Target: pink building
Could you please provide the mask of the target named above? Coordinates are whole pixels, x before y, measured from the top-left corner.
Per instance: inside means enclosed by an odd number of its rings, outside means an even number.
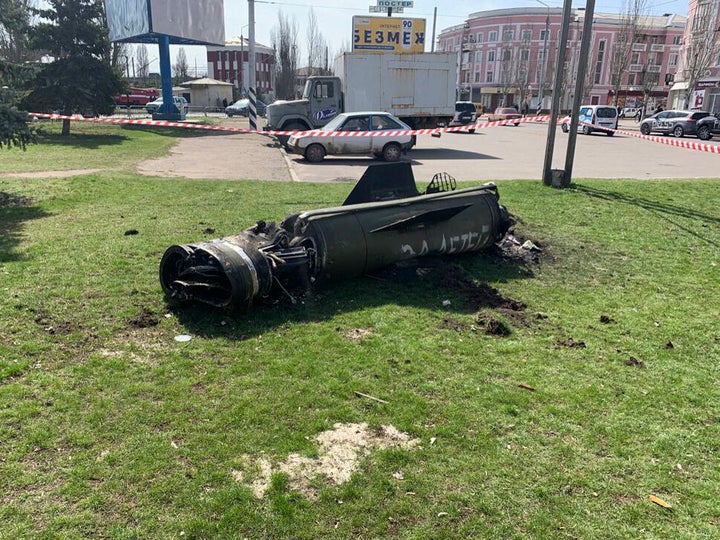
[[[689,0],[688,19],[682,45],[679,65],[669,97],[669,104],[674,108],[696,108],[716,113],[720,112],[720,0]]]
[[[534,110],[542,99],[542,109],[550,109],[558,41],[562,22],[562,9],[528,7],[503,9],[472,13],[464,24],[442,30],[438,39],[438,51],[457,51],[459,56],[458,97],[480,103],[487,109],[527,101]],[[620,106],[634,103],[647,97],[652,105],[665,104],[679,60],[682,39],[687,17],[672,14],[646,17],[641,22],[642,31],[632,46],[626,67],[621,74],[618,97],[613,82],[611,57],[622,35],[622,17],[618,14],[595,13],[589,63],[586,68],[585,93],[584,102],[593,104],[616,103]],[[584,9],[573,9],[571,19],[560,108],[567,111],[572,105],[584,19]]]
[[[236,37],[227,40],[224,47],[207,46],[208,77],[233,84],[237,88],[247,90],[249,86],[249,42],[246,38]],[[274,90],[274,80],[275,54],[272,48],[256,43],[255,47],[256,81],[257,91],[263,94],[272,94]]]

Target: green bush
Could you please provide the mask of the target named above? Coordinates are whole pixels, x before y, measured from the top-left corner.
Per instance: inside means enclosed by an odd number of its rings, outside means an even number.
[[[0,104],[0,148],[4,145],[10,148],[14,146],[19,147],[25,150],[27,144],[31,142],[35,142],[35,129],[28,125],[29,116],[27,112],[23,111],[19,111],[16,107]]]

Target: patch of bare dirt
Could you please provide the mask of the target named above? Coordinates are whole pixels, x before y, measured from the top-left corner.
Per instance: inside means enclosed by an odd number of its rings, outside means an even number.
[[[353,328],[342,332],[341,336],[347,339],[353,341],[360,341],[365,338],[371,336],[373,332],[369,329],[359,328]]]
[[[131,318],[129,322],[133,326],[137,328],[146,328],[156,326],[160,323],[160,318],[153,311],[143,307],[136,315]]]
[[[508,337],[512,332],[511,327],[504,321],[492,313],[490,312],[480,312],[476,318],[476,323],[486,334],[501,337]]]
[[[269,486],[272,472],[284,472],[288,477],[290,489],[294,490],[311,499],[317,497],[317,489],[311,483],[318,477],[331,484],[337,485],[347,482],[358,468],[362,458],[368,455],[371,451],[390,448],[413,449],[420,444],[420,439],[414,439],[390,425],[371,430],[366,423],[352,424],[336,423],[332,429],[320,433],[314,438],[319,446],[317,458],[310,458],[295,454],[291,454],[284,460],[273,465],[269,459],[249,456],[241,456],[242,468],[230,471],[234,479],[249,486],[257,498],[263,498]]]
[[[576,340],[572,338],[566,338],[568,339],[556,341],[556,345],[560,347],[577,348],[586,348],[585,342],[583,341]]]
[[[101,169],[71,169],[73,170],[49,171],[34,171],[11,173],[0,173],[0,178],[65,178],[84,175],[93,174],[101,171]]]
[[[272,181],[292,181],[290,170],[282,150],[271,137],[254,133],[208,132],[207,135],[180,138],[167,156],[140,162],[137,167],[137,172],[144,175],[167,177],[180,177],[200,179],[250,179]],[[221,125],[231,127],[242,127],[237,120],[225,119]]]

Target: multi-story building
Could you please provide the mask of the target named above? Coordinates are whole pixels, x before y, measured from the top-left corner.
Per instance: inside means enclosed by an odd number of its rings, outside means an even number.
[[[227,40],[224,47],[207,46],[208,77],[233,84],[243,95],[247,90],[250,82],[249,71],[249,41],[242,37],[235,37]],[[274,50],[269,47],[255,42],[256,91],[265,96],[273,94],[274,90],[275,57]]]
[[[527,101],[532,108],[550,109],[558,43],[562,21],[562,9],[529,7],[503,9],[472,13],[464,24],[441,30],[437,47],[441,51],[457,51],[459,60],[458,97],[480,103],[487,109]],[[594,13],[583,101],[592,104],[614,103],[620,106],[645,101],[647,106],[664,105],[679,61],[680,48],[687,17],[673,14],[643,17],[631,30],[621,14]],[[573,9],[571,18],[562,83],[561,108],[567,111],[572,105],[584,20],[584,9]],[[620,50],[626,50],[622,63],[618,58]],[[622,46],[629,41],[630,47]]]
[[[716,113],[720,112],[720,0],[689,0],[688,19],[683,39],[679,64],[670,93],[669,102],[673,108],[696,108]]]

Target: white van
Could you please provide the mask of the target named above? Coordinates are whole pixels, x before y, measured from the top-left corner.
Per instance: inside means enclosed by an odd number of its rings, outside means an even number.
[[[582,105],[579,110],[579,115],[578,130],[587,135],[595,131],[600,131],[604,132],[609,136],[613,136],[618,126],[618,110],[615,106],[601,105]]]

